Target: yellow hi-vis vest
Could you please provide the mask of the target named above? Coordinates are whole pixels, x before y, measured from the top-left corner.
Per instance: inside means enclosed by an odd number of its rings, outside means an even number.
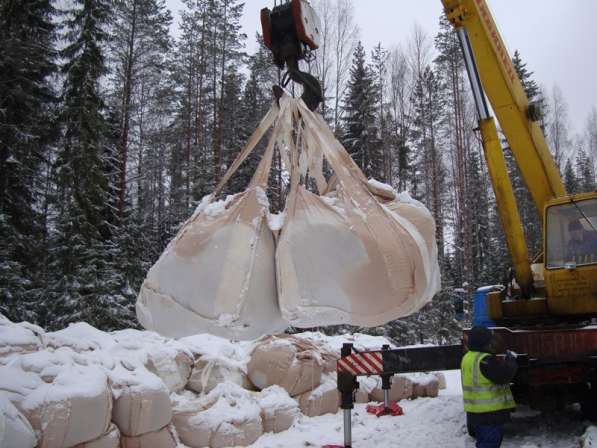
[[[480,369],[480,362],[490,354],[472,351],[468,351],[463,358],[461,364],[461,375],[464,405],[465,412],[476,413],[483,413],[509,409],[516,407],[509,385],[499,385],[492,382],[483,375]]]

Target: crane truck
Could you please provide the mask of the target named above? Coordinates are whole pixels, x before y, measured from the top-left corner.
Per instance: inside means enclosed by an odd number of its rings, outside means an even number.
[[[517,403],[526,403],[537,409],[553,409],[578,401],[587,417],[597,420],[597,191],[571,195],[566,193],[561,177],[538,122],[540,115],[536,104],[530,104],[485,0],[442,0],[444,11],[459,39],[478,115],[478,128],[502,226],[511,258],[513,276],[505,287],[481,289],[484,307],[488,310],[493,332],[502,342],[502,349],[517,352],[518,374],[511,385]],[[310,109],[315,109],[321,98],[321,89],[314,78],[298,71],[298,61],[306,58],[320,45],[317,15],[306,0],[292,0],[278,4],[272,11],[264,7],[261,13],[264,41],[273,52],[276,65],[282,69],[287,62],[290,78],[302,84]],[[383,358],[383,368],[379,373],[387,390],[391,374],[402,372],[459,369],[468,331],[464,330],[462,345],[391,350],[387,347],[374,354]],[[542,222],[543,250],[531,258],[496,124],[495,115]],[[346,424],[350,425],[351,394],[358,385],[354,375],[338,369],[338,382]],[[357,356],[348,344],[343,350],[342,359]]]
[[[496,201],[499,216],[513,264],[514,277],[508,287],[487,293],[486,304],[490,318],[494,323],[493,333],[502,336],[504,348],[519,353],[519,372],[511,387],[518,403],[525,402],[537,408],[561,407],[570,402],[580,402],[587,417],[597,418],[597,327],[595,319],[597,312],[597,191],[568,196],[538,121],[540,114],[535,104],[530,104],[487,4],[484,0],[442,0],[446,16],[458,35],[476,106],[484,153]],[[531,259],[501,143],[486,98],[490,103],[542,222],[543,236],[543,250]]]

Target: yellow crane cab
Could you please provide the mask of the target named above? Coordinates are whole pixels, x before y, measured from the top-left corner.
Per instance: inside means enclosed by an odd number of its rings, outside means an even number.
[[[545,253],[543,275],[544,275],[548,310],[554,315],[589,315],[597,313],[597,193],[585,193],[553,199],[545,205],[544,242]]]

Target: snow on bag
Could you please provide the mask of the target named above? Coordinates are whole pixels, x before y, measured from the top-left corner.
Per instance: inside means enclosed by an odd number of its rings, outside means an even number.
[[[20,353],[26,353],[36,351],[42,348],[43,344],[42,345],[43,330],[35,325],[25,322],[18,324],[12,322],[4,316],[0,314],[0,358]]]
[[[146,367],[149,371],[160,377],[170,392],[176,392],[182,390],[187,384],[191,375],[193,364],[193,360],[190,356],[183,352],[177,352],[173,359],[167,351],[156,351],[149,354]]]
[[[122,435],[132,437],[156,431],[170,423],[172,415],[169,391],[161,379],[147,370],[142,366],[134,366],[122,361],[116,367],[117,373],[112,375],[119,381],[112,386],[115,398],[112,414],[112,420],[118,427]]]
[[[40,435],[39,448],[57,448],[73,446],[99,438],[109,429],[112,406],[112,397],[108,384],[107,376],[95,367],[90,367],[73,364],[59,367],[55,373],[49,371],[45,374],[40,375],[43,379],[40,385],[23,399],[19,405],[33,427]]]
[[[273,233],[268,227],[269,206],[265,192],[279,124],[274,127],[268,146],[247,190],[217,202],[212,201],[278,117],[278,108],[273,105],[211,196],[203,200],[191,218],[185,223],[160,258],[149,271],[138,296],[136,308],[138,319],[144,327],[170,337],[179,337],[202,333],[208,333],[232,339],[254,339],[264,334],[282,331],[287,325],[281,317],[277,301],[274,258],[275,250]]]
[[[401,210],[392,211],[378,202],[379,192],[371,186],[320,116],[310,112],[301,100],[291,102],[297,108],[303,120],[300,145],[295,141],[289,131],[285,137],[291,152],[291,187],[285,210],[286,218],[277,247],[276,258],[278,298],[283,317],[293,326],[304,327],[339,324],[375,326],[412,313],[428,302],[439,287],[436,254],[432,252],[435,243],[433,232],[423,235],[413,222],[401,215]],[[320,151],[327,160],[337,179],[337,186],[332,193],[319,188],[320,195],[312,193],[298,182],[307,169],[298,167],[300,160],[319,159]],[[432,216],[419,213],[415,217],[427,228],[434,228]],[[309,161],[303,165],[312,169],[315,164]]]
[[[277,385],[273,385],[261,391],[258,401],[261,408],[261,416],[263,424],[263,428],[264,432],[272,432],[276,433],[284,431],[291,427],[298,418],[300,413],[297,401],[289,396],[286,390]]]
[[[28,421],[22,414],[4,395],[0,395],[0,447],[21,448],[32,448],[36,446],[37,442],[36,436],[33,429]]]
[[[224,381],[233,382],[249,390],[254,389],[246,374],[247,354],[241,346],[247,344],[251,346],[252,342],[244,342],[239,344],[208,334],[201,334],[184,338],[179,341],[190,349],[194,357],[194,364],[186,388],[198,393],[207,393],[214,389],[218,384]]]
[[[188,392],[173,396],[174,408],[174,415],[173,422],[182,443],[192,448],[206,447],[217,448],[236,446],[247,446],[256,441],[263,433],[261,417],[261,410],[255,397],[235,383],[225,382],[220,384],[208,394],[197,398]]]

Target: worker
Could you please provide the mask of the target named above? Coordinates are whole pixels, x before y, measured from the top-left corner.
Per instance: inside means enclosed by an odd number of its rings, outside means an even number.
[[[516,407],[509,385],[515,375],[517,368],[515,356],[511,351],[504,357],[498,357],[493,354],[496,350],[496,340],[489,329],[477,326],[472,328],[468,334],[468,351],[463,358],[461,364],[461,375],[464,405],[466,413],[469,434],[476,439],[476,448],[496,448],[500,446],[502,441],[504,424],[510,420],[510,413]]]
[[[589,263],[597,261],[597,234],[593,231],[586,231],[579,220],[571,220],[568,225],[568,231],[570,238],[568,242],[566,259],[569,261],[573,261],[578,264]]]

